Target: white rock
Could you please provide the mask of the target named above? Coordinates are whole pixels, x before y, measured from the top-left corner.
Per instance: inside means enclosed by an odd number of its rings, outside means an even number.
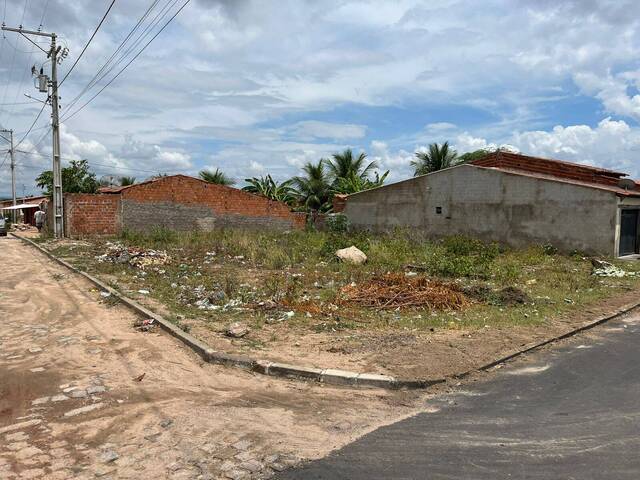
[[[226,335],[235,338],[239,338],[243,337],[249,333],[249,328],[245,324],[238,322],[234,322],[227,328]]]
[[[364,264],[367,260],[367,256],[360,250],[356,246],[352,246],[347,248],[338,250],[334,254],[342,261],[353,264],[359,265]]]

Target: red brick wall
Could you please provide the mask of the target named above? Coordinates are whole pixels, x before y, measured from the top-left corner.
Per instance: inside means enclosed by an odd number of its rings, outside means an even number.
[[[620,179],[624,174],[571,163],[516,154],[505,152],[494,152],[472,163],[475,165],[485,167],[492,167],[519,170],[535,173],[539,173],[564,178],[587,182],[599,183],[604,185],[617,186]]]
[[[120,213],[120,195],[72,194],[65,194],[64,199],[65,229],[67,235],[73,237],[79,237],[89,235],[113,235],[119,233],[121,228]]]
[[[190,222],[196,222],[200,217],[211,216],[217,218],[220,226],[245,226],[294,228],[298,229],[305,228],[306,214],[292,212],[285,203],[270,200],[235,188],[208,183],[195,178],[182,175],[175,175],[140,184],[124,189],[120,194],[123,204],[123,209],[128,211],[123,216],[124,226],[128,228],[128,218],[135,218],[136,223],[135,228],[141,228],[145,226],[138,222],[148,221],[155,224],[163,220],[156,215],[143,215],[137,212],[148,211],[146,205],[156,204],[166,209],[173,205],[180,211],[180,227],[185,228]],[[136,211],[135,217],[130,216],[130,207]],[[171,227],[171,220],[167,219],[167,227]]]
[[[334,195],[332,200],[333,212],[336,213],[342,213],[346,207],[346,204],[348,195],[341,194],[338,194]]]

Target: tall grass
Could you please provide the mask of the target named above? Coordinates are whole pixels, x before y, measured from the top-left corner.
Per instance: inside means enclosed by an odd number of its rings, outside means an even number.
[[[274,270],[304,266],[310,267],[324,262],[336,269],[342,268],[336,263],[335,251],[353,245],[365,252],[369,259],[366,269],[383,271],[403,269],[408,266],[415,266],[433,276],[453,278],[463,277],[481,279],[493,279],[502,284],[516,279],[522,266],[528,264],[537,264],[550,258],[541,248],[531,249],[517,254],[496,244],[488,244],[476,239],[459,236],[434,241],[407,230],[398,230],[386,234],[321,232],[312,230],[283,233],[279,232],[224,229],[206,232],[177,232],[161,228],[156,228],[148,233],[124,231],[120,239],[128,244],[151,248],[168,249],[187,249],[195,255],[213,251],[220,255],[241,257],[252,265]],[[357,272],[357,268],[349,266],[350,272]]]

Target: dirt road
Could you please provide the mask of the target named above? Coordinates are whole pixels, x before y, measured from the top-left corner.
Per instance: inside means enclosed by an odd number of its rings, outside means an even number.
[[[265,478],[303,459],[316,459],[379,426],[413,414],[425,402],[414,394],[371,390],[356,391],[261,377],[247,372],[204,364],[196,355],[162,332],[141,333],[132,328],[136,315],[104,298],[90,284],[14,238],[0,239],[0,479],[132,478],[182,479]]]

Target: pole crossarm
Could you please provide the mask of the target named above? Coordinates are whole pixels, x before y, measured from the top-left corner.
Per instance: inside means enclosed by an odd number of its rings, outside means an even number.
[[[18,28],[13,28],[2,25],[2,30],[6,31],[15,32],[25,37],[44,52],[51,61],[51,78],[49,84],[51,88],[51,94],[49,97],[52,108],[52,122],[53,156],[52,160],[53,182],[52,202],[53,204],[53,218],[54,234],[56,238],[60,238],[64,237],[63,193],[62,183],[60,147],[58,89],[57,68],[60,47],[56,45],[56,34],[22,29],[22,25]],[[51,40],[51,45],[48,52],[43,49],[25,35],[33,35],[50,38]],[[12,183],[14,194],[14,205],[15,203],[15,163],[13,153],[13,141],[11,147]],[[43,102],[43,110],[47,102]]]
[[[14,32],[22,34],[33,35],[41,36],[51,38],[55,38],[57,34],[53,33],[48,33],[29,30],[24,29],[20,28],[14,28],[10,27],[2,26],[2,30]]]

